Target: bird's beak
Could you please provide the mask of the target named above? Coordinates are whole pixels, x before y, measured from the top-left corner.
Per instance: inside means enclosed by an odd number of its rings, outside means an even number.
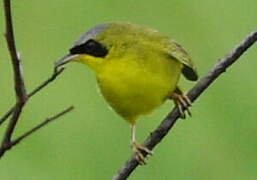
[[[55,63],[55,68],[57,68],[63,66],[65,64],[69,63],[70,62],[79,56],[79,54],[74,54],[76,55],[67,54],[69,55],[66,55],[57,61]]]

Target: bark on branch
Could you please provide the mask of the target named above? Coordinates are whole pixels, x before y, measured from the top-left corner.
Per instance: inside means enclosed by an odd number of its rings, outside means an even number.
[[[22,72],[22,67],[21,60],[18,55],[18,53],[16,49],[14,34],[12,19],[11,7],[11,3],[10,0],[4,0],[5,17],[6,27],[6,38],[8,47],[10,54],[11,57],[14,75],[15,85],[15,90],[17,98],[17,100],[21,102],[21,103],[25,103],[27,95]]]
[[[11,58],[13,69],[14,74],[15,90],[17,101],[16,107],[14,110],[13,115],[8,126],[6,131],[2,142],[2,146],[9,143],[11,139],[12,134],[14,130],[20,115],[22,111],[23,107],[26,102],[27,97],[26,90],[24,82],[24,80],[22,72],[22,66],[21,61],[18,56],[18,54],[16,48],[12,21],[11,4],[9,0],[4,0],[4,4],[6,28],[6,37],[7,43]]]
[[[228,67],[238,60],[240,56],[244,54],[247,50],[249,48],[257,41],[257,30],[248,35],[241,43],[226,56],[218,61],[218,62],[211,70],[207,75],[200,79],[196,85],[189,91],[188,96],[192,102],[196,100],[209,86],[211,84],[224,72],[225,72]],[[154,131],[150,135],[146,140],[144,144],[147,148],[152,149],[161,142],[161,141],[171,129],[179,118],[179,113],[178,108],[174,108]],[[118,173],[113,177],[113,180],[124,180],[128,178],[133,171],[138,167],[138,163],[133,156],[132,158],[127,161],[122,169],[120,169]]]

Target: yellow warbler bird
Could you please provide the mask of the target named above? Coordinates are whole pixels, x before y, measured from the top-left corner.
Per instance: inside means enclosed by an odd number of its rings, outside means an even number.
[[[145,162],[142,152],[153,154],[150,150],[143,145],[137,142],[135,136],[135,128],[138,117],[149,113],[162,104],[168,99],[173,99],[175,103],[179,108],[182,117],[185,117],[183,110],[187,110],[188,114],[191,114],[188,108],[191,104],[190,100],[185,96],[177,85],[181,74],[182,74],[189,80],[195,81],[198,77],[194,64],[184,49],[172,39],[158,31],[145,26],[128,23],[121,23],[109,23],[98,25],[92,28],[78,39],[67,55],[62,58],[55,64],[56,68],[61,66],[69,62],[79,62],[90,67],[95,73],[102,95],[113,109],[128,122],[131,124],[132,132],[131,140],[132,148],[139,163],[144,164]]]

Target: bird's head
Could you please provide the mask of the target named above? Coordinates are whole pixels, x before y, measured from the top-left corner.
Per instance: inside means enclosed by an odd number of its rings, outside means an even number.
[[[97,71],[97,70],[101,65],[104,61],[109,52],[110,47],[110,43],[108,43],[108,38],[106,41],[106,34],[109,27],[109,24],[102,24],[94,27],[80,37],[69,50],[69,53],[55,63],[55,68],[62,66],[67,63],[72,62],[79,62],[85,64],[86,64],[94,70]]]

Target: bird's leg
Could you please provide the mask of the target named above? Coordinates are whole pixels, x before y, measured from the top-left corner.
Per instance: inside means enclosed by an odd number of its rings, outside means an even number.
[[[192,104],[190,98],[189,100],[188,96],[184,95],[182,91],[177,87],[176,87],[175,91],[170,95],[170,99],[172,99],[175,103],[178,106],[181,117],[182,118],[184,119],[186,116],[184,112],[184,110],[186,111],[189,116],[191,116],[191,112],[189,108]]]
[[[131,135],[131,143],[132,149],[134,153],[136,159],[139,163],[140,165],[144,165],[146,164],[145,157],[143,154],[144,153],[151,155],[153,154],[153,152],[143,145],[137,142],[135,137],[136,135],[136,127],[134,123],[131,128],[132,132],[131,133],[132,137]]]

